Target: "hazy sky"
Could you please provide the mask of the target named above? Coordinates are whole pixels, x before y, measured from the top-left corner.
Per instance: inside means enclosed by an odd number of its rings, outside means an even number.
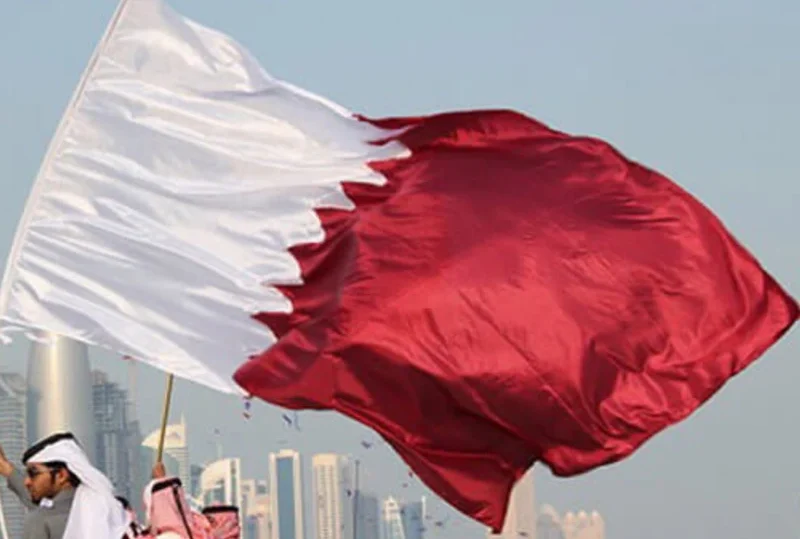
[[[173,0],[172,5],[188,16],[232,35],[247,45],[271,73],[370,116],[417,114],[449,109],[510,106],[565,130],[609,139],[628,155],[666,173],[709,205],[795,297],[800,296],[800,216],[800,168],[798,156],[800,113],[800,4],[797,0],[653,1],[614,0],[577,2],[550,0],[407,0],[399,3],[380,0]],[[786,538],[800,537],[800,333],[796,330],[688,420],[656,437],[629,460],[576,479],[556,480],[543,468],[537,475],[537,498],[559,509],[599,509],[606,518],[609,539]],[[114,7],[114,0],[0,0],[0,235],[0,260],[4,260],[38,164],[74,87]],[[266,453],[285,442],[305,453],[325,451],[349,452],[364,459],[368,486],[408,497],[426,492],[417,483],[403,490],[404,467],[385,446],[362,451],[358,441],[375,437],[349,420],[327,414],[301,414],[302,433],[286,430],[275,407],[256,406],[249,422],[242,417],[243,403],[179,382],[174,410],[188,414],[193,460],[200,462],[213,456],[213,429],[219,427],[225,452],[242,455],[248,475],[266,476]],[[142,368],[138,370],[140,414],[149,429],[157,425],[164,382],[161,374]],[[431,536],[452,539],[481,536],[483,530],[462,520]],[[0,351],[0,365],[23,369],[26,344],[19,343]],[[114,358],[95,353],[92,361],[126,384],[126,366]],[[436,515],[448,512],[435,502]]]

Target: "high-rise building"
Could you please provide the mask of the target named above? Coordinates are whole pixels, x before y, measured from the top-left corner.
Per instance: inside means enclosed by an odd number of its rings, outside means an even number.
[[[401,512],[401,505],[395,498],[389,497],[383,501],[381,515],[381,525],[382,523],[381,539],[405,539],[405,532]]]
[[[405,535],[405,539],[423,539],[425,530],[426,510],[426,498],[422,497],[419,501],[403,503],[401,514]]]
[[[603,518],[599,512],[593,511],[591,514],[589,520],[593,535],[594,533],[593,539],[606,539],[605,522]]]
[[[129,471],[132,488],[131,497],[128,499],[133,507],[138,513],[143,514],[144,509],[142,495],[144,489],[152,475],[152,463],[143,463],[141,456],[142,446],[142,437],[140,424],[134,413],[133,403],[129,400],[129,407],[128,418],[132,418],[128,424],[127,441],[129,464],[130,468]]]
[[[601,515],[596,510],[589,514],[583,511],[577,513],[569,512],[565,514],[562,520],[562,527],[564,534],[564,539],[605,539],[605,524]]]
[[[303,484],[301,471],[300,454],[292,449],[269,454],[270,508],[272,523],[270,539],[304,539]]]
[[[380,506],[378,497],[373,493],[359,490],[354,493],[355,497],[354,501],[357,521],[356,528],[355,539],[380,539]]]
[[[25,416],[26,408],[26,386],[24,378],[20,375],[15,373],[0,373],[0,441],[7,457],[12,462],[18,464],[27,446],[27,433]],[[2,512],[0,518],[4,518],[8,537],[13,538],[22,537],[25,514],[25,509],[14,494],[7,490],[4,482],[0,492],[0,503],[2,503]]]
[[[190,484],[187,488],[185,485],[185,487],[187,494],[193,497],[200,497],[200,479],[203,471],[203,467],[195,464],[190,464]]]
[[[425,532],[426,510],[426,498],[422,497],[419,501],[404,503],[401,512],[402,521],[405,534],[405,539],[423,539]]]
[[[91,460],[96,462],[92,388],[87,347],[82,343],[63,337],[51,334],[41,334],[31,346],[27,370],[26,424],[29,443],[33,443],[57,432],[69,431],[74,434]]]
[[[561,519],[557,511],[551,505],[543,505],[540,510],[537,520],[537,539],[565,539]]]
[[[312,457],[312,513],[314,517],[316,539],[352,539],[354,519],[353,510],[353,471],[348,458],[343,455],[330,454],[317,454]]]
[[[425,530],[425,523],[426,505],[424,496],[419,502],[402,502],[393,497],[389,497],[382,502],[381,521],[382,526],[381,539],[423,539]]]
[[[490,529],[487,535],[490,539],[536,539],[537,525],[537,513],[535,503],[533,468],[530,468],[517,482],[512,490],[504,526],[500,534],[492,534]]]
[[[118,493],[135,504],[141,496],[138,479],[140,462],[138,448],[142,437],[138,431],[138,422],[133,421],[129,415],[131,408],[126,390],[110,380],[107,374],[100,371],[92,371],[96,448],[96,466],[108,476]]]
[[[261,480],[248,479],[242,481],[242,497],[241,514],[242,518],[241,535],[242,539],[269,539],[269,508],[268,485],[267,481]]]
[[[239,458],[224,458],[211,463],[205,467],[200,478],[200,494],[199,499],[204,506],[221,505],[232,505],[241,508],[242,504],[241,462]]]
[[[269,539],[271,533],[270,500],[269,494],[258,497],[255,505],[249,511],[248,518],[257,532],[256,538],[260,539]]]
[[[585,511],[573,512],[568,512],[561,517],[552,506],[544,505],[541,509],[538,521],[538,534],[537,539],[605,539],[605,524],[601,515],[596,510],[589,514]]]
[[[192,484],[191,477],[191,465],[189,459],[189,452],[187,432],[185,417],[182,415],[180,423],[167,425],[164,442],[164,453],[172,457],[178,466],[177,470],[171,471],[179,477],[185,489],[190,489]],[[160,429],[156,429],[147,436],[141,445],[156,453],[158,447],[160,436]]]

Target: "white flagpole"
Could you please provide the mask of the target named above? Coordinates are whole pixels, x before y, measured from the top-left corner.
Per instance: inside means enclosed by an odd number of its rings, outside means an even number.
[[[65,135],[74,111],[79,105],[83,97],[86,85],[96,66],[99,58],[106,46],[124,12],[129,0],[120,0],[118,5],[91,57],[85,69],[50,142],[30,192],[9,253],[4,274],[0,286],[0,317],[5,315],[9,298],[12,276],[15,272],[20,252],[27,233],[32,211],[40,194],[44,183],[43,179],[49,172],[53,158]]]

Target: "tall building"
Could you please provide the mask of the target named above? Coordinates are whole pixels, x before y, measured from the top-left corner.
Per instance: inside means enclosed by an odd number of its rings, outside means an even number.
[[[20,375],[15,373],[0,373],[0,441],[8,459],[18,465],[27,446],[27,433],[25,416],[26,408],[26,386],[24,378]],[[25,510],[14,494],[9,491],[3,480],[0,492],[0,502],[2,506],[2,513],[0,517],[4,518],[7,532],[9,538],[22,537],[25,514]]]
[[[395,498],[389,497],[383,501],[381,515],[381,539],[405,539],[405,532],[401,512],[401,505]]]
[[[426,500],[423,496],[420,501],[412,502],[408,502],[403,504],[401,512],[401,518],[405,534],[405,539],[423,539],[425,530],[426,512]]]
[[[200,477],[200,493],[198,497],[204,506],[221,505],[233,505],[242,508],[241,462],[239,458],[227,458],[215,461],[206,466]]]
[[[537,521],[537,539],[565,539],[561,519],[557,511],[551,505],[543,505],[540,510]]]
[[[552,506],[544,505],[541,509],[538,521],[538,539],[605,539],[605,524],[601,515],[596,510],[589,514],[583,511],[577,513],[567,512],[562,518]]]
[[[185,489],[190,489],[192,484],[191,469],[189,458],[188,436],[185,418],[182,415],[180,423],[167,425],[164,443],[164,453],[172,457],[178,466],[178,470],[170,471],[179,477]],[[158,447],[160,435],[160,429],[156,429],[147,436],[141,445],[156,453]]]
[[[143,514],[144,508],[142,494],[151,476],[152,467],[152,463],[143,463],[141,456],[142,446],[142,437],[140,424],[133,411],[133,403],[129,401],[129,408],[128,417],[133,418],[129,423],[128,430],[127,443],[129,463],[130,469],[129,470],[132,489],[131,495],[128,499],[136,512]]]
[[[500,534],[492,534],[490,529],[487,535],[491,539],[536,539],[537,525],[537,513],[535,503],[533,468],[530,468],[517,482],[512,490],[504,526]]]
[[[380,523],[380,506],[378,497],[373,493],[359,490],[355,492],[356,499],[354,501],[357,521],[356,528],[355,539],[380,539],[381,528]]]
[[[31,444],[56,432],[69,431],[74,434],[91,460],[96,462],[94,420],[90,368],[86,344],[52,334],[42,334],[37,341],[32,343],[27,368],[27,388],[26,417],[28,440]]]
[[[242,481],[242,498],[241,513],[242,517],[241,536],[242,539],[269,539],[269,506],[268,485],[267,481],[250,479]]]
[[[93,403],[96,435],[96,466],[109,477],[117,492],[135,504],[141,496],[138,479],[140,462],[138,447],[141,442],[141,436],[138,430],[138,422],[133,421],[129,415],[132,409],[128,398],[127,391],[109,379],[108,375],[100,371],[92,371],[93,389]]]
[[[291,450],[283,450],[277,453],[270,453],[269,460],[270,497],[272,525],[270,539],[304,539],[304,524],[302,479],[300,457],[298,452]]]
[[[335,454],[317,454],[312,457],[312,513],[314,517],[316,539],[352,539],[354,519],[353,510],[353,484],[352,469],[348,458],[344,456]]]
[[[423,539],[425,530],[425,497],[417,502],[402,502],[393,497],[389,497],[383,501],[381,516],[381,539]]]
[[[186,491],[189,496],[196,497],[200,497],[200,479],[203,471],[203,467],[195,464],[190,464],[190,485],[187,487],[185,486]]]
[[[565,514],[562,520],[562,527],[564,535],[564,539],[605,539],[605,524],[601,515],[596,510],[589,514],[583,511],[577,513],[569,512]]]
[[[383,501],[381,511],[381,539],[405,539],[405,535],[402,522],[400,505],[395,498],[389,497]]]

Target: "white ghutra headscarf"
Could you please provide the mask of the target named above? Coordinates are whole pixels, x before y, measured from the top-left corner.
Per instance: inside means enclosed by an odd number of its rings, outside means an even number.
[[[113,486],[108,478],[91,464],[88,458],[71,433],[52,435],[31,447],[23,459],[25,463],[32,462],[37,463],[62,462],[82,483],[77,487],[62,539],[120,539],[126,533],[129,523],[129,517],[119,501],[115,498]]]

